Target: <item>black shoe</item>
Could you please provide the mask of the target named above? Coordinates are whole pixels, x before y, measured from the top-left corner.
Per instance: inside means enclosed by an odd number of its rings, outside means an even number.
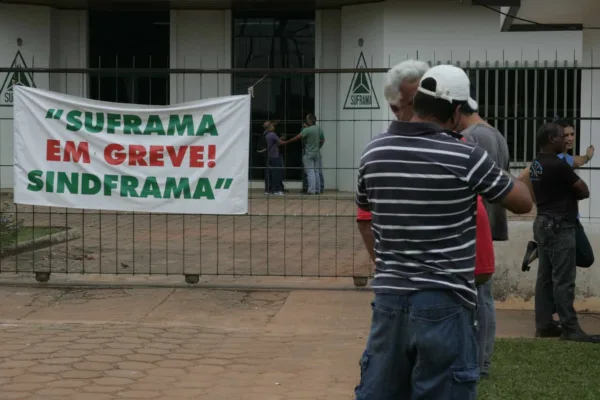
[[[600,343],[600,335],[589,335],[581,330],[573,332],[564,332],[561,336],[561,340],[581,342],[594,343]]]
[[[527,247],[525,255],[522,262],[522,270],[523,272],[531,270],[529,265],[537,256],[536,257],[532,259],[532,257],[537,250],[537,243],[533,241],[529,241],[527,245]]]
[[[536,329],[535,336],[537,338],[555,338],[562,337],[563,335],[563,331],[559,323],[557,322],[553,322],[552,324],[547,327],[543,329]]]

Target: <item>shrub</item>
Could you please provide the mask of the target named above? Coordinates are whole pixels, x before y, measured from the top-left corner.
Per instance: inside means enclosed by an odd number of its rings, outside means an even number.
[[[12,245],[16,242],[19,231],[22,227],[22,221],[16,220],[12,213],[6,212],[6,206],[1,206],[2,208],[0,211],[0,254],[3,254],[3,249],[8,247]]]

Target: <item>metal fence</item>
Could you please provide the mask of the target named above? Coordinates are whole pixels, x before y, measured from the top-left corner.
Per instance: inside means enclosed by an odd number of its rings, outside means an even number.
[[[364,279],[371,274],[371,265],[356,227],[352,189],[342,183],[345,178],[353,179],[363,145],[392,119],[380,89],[375,90],[380,109],[344,111],[344,95],[357,75],[367,73],[371,82],[380,82],[387,68],[333,69],[135,69],[62,69],[0,68],[0,77],[5,72],[14,84],[47,85],[53,90],[110,101],[161,104],[246,92],[253,87],[250,176],[253,183],[249,195],[249,214],[243,216],[185,215],[117,212],[24,206],[12,204],[12,152],[7,156],[8,141],[12,135],[12,113],[10,104],[0,105],[0,148],[5,149],[0,158],[0,186],[6,214],[24,222],[26,227],[19,236],[20,243],[29,243],[24,252],[4,249],[4,256],[0,256],[0,273],[35,273],[38,280],[47,280],[50,273],[184,275],[189,282],[195,282],[202,275],[332,277],[355,277],[357,283],[367,283]],[[542,62],[533,64],[483,63],[457,64],[467,70],[477,89],[481,115],[505,134],[514,166],[520,166],[534,156],[535,142],[534,133],[540,124],[559,115],[581,122],[581,68],[571,62]],[[284,150],[286,178],[286,197],[264,196],[264,157],[255,152],[264,119],[279,119],[284,133],[299,133],[303,116],[310,112],[317,115],[327,139],[323,152],[326,191],[317,197],[300,194],[302,184],[301,147]],[[34,237],[59,231],[68,226],[74,239],[59,243],[54,234],[52,241],[26,242]]]

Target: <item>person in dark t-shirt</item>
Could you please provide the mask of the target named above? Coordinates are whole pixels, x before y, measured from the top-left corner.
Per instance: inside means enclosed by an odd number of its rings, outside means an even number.
[[[578,201],[589,197],[589,190],[587,186],[564,160],[556,157],[565,150],[564,128],[553,122],[542,126],[537,133],[537,142],[540,147],[540,151],[530,168],[530,179],[537,207],[537,214],[533,229],[535,240],[538,244],[539,265],[535,293],[536,336],[541,337],[560,336],[564,340],[595,341],[596,337],[585,334],[579,324],[574,305],[576,269],[576,235],[575,230],[578,214]],[[555,323],[552,317],[555,302],[560,321],[560,327]]]

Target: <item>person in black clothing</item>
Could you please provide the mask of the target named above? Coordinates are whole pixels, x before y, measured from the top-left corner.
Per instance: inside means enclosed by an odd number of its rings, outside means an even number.
[[[565,150],[564,128],[554,123],[549,123],[542,126],[537,133],[537,142],[540,147],[540,151],[530,168],[530,178],[537,206],[537,215],[533,226],[534,238],[538,244],[539,264],[535,293],[535,305],[536,337],[560,337],[565,340],[588,341],[597,341],[598,337],[586,335],[581,328],[574,307],[576,268],[576,228],[578,212],[578,201],[589,197],[589,190],[586,184],[563,159],[556,157]],[[552,316],[555,303],[560,320],[560,325],[553,320]]]

